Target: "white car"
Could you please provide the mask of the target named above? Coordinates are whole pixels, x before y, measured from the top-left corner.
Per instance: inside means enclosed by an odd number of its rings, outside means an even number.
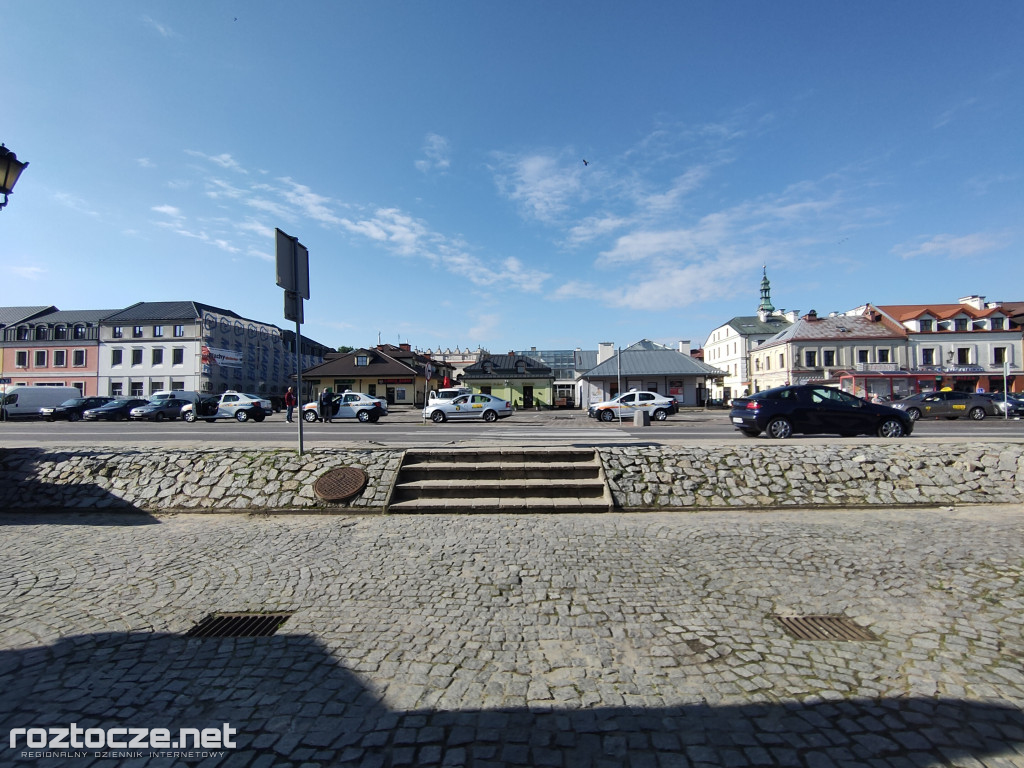
[[[423,411],[423,417],[431,419],[434,423],[441,423],[451,419],[482,419],[487,422],[493,422],[500,418],[512,416],[513,410],[510,402],[487,394],[463,394],[450,401],[436,400],[426,406]]]
[[[625,419],[632,419],[634,412],[646,411],[654,421],[664,421],[668,415],[678,412],[678,407],[674,399],[652,392],[631,390],[607,401],[601,402],[591,405],[588,409],[588,416],[606,422],[610,422],[620,418]]]
[[[191,423],[199,419],[209,422],[213,422],[219,419],[234,419],[240,422],[252,421],[261,422],[274,411],[269,400],[254,395],[232,391],[227,391],[218,398],[201,398],[199,403],[190,403],[181,408],[181,416],[185,421]]]
[[[346,391],[334,397],[334,412],[331,419],[357,418],[360,422],[377,422],[381,416],[386,416],[388,412],[387,401],[362,393],[350,391]],[[315,422],[321,419],[319,402],[312,402],[304,405],[302,409],[302,418],[307,422]]]
[[[472,390],[468,387],[452,387],[448,388],[443,388],[436,391],[431,391],[428,396],[428,401],[427,405],[441,404],[443,402],[450,402],[459,396],[471,394]]]

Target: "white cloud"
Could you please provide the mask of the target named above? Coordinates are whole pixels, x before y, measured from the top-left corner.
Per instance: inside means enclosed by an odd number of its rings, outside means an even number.
[[[248,173],[230,154],[224,153],[214,156],[193,150],[185,150],[186,154],[205,160],[228,170],[232,170],[244,174]]]
[[[478,315],[472,320],[472,324],[468,331],[468,335],[474,344],[481,344],[486,339],[491,337],[500,329],[501,323],[501,316],[493,313],[483,313]]]
[[[144,16],[142,19],[143,24],[156,31],[163,38],[167,39],[176,37],[177,35],[170,27],[155,20],[148,16]]]
[[[100,213],[90,208],[86,201],[70,193],[58,192],[53,195],[54,200],[58,203],[70,209],[82,214],[92,217],[99,217]]]
[[[180,209],[171,205],[161,205],[159,206],[155,206],[151,208],[152,211],[166,215],[175,218],[183,218]]]
[[[139,158],[135,161],[139,167],[147,169],[155,168],[157,166],[148,158]]]
[[[429,133],[425,138],[423,149],[425,159],[417,160],[414,165],[418,170],[424,173],[432,171],[446,171],[450,166],[450,147],[447,139],[435,133]]]
[[[583,192],[581,177],[582,162],[574,159],[572,167],[564,167],[557,157],[541,154],[533,154],[517,157],[498,155],[500,166],[495,178],[500,193],[519,205],[526,216],[543,222],[552,223],[568,211],[571,202],[579,198]]]
[[[21,278],[34,281],[42,278],[49,270],[36,266],[8,266],[6,270]]]
[[[921,238],[916,241],[897,245],[890,252],[907,260],[919,256],[944,256],[956,259],[976,256],[1006,247],[1008,239],[1005,235],[980,232],[961,236],[946,234],[935,235],[929,238]]]

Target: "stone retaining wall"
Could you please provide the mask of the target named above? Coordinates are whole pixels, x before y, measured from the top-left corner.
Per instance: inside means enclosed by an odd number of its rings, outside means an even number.
[[[785,506],[818,507],[941,505],[1021,502],[1024,498],[1024,444],[979,443],[947,445],[902,441],[894,444],[845,445],[739,444],[735,447],[617,447],[600,449],[609,484],[618,505],[627,508],[756,508]]]
[[[941,505],[1024,502],[1024,444],[975,443],[952,446],[901,441],[893,444],[837,445],[778,443],[713,447],[608,447],[598,449],[616,505],[624,509],[679,509]],[[294,450],[188,450],[99,448],[58,450],[0,449],[0,510],[33,510],[72,509],[160,511],[275,510],[370,512],[385,510],[404,451],[313,449],[300,458]],[[369,475],[366,489],[346,503],[328,503],[315,496],[312,483],[328,470],[346,466],[361,468]]]

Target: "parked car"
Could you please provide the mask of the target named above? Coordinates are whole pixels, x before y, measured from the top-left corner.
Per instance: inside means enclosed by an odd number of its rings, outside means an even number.
[[[234,419],[240,422],[254,421],[261,422],[274,411],[270,401],[251,394],[228,391],[219,396],[201,396],[197,404],[187,403],[179,411],[185,421],[191,423],[201,419],[210,423],[220,419]]]
[[[80,421],[85,410],[98,407],[112,401],[112,397],[77,397],[64,401],[60,405],[43,407],[39,409],[39,417],[50,422],[57,420]]]
[[[468,387],[451,387],[440,389],[436,391],[430,391],[428,397],[428,406],[439,402],[437,401],[450,401],[462,395],[472,394],[472,390]]]
[[[423,417],[431,419],[434,423],[441,423],[451,419],[482,419],[487,422],[492,422],[512,415],[513,411],[511,402],[486,394],[463,394],[450,401],[436,400],[425,407],[423,411]]]
[[[889,437],[909,436],[913,429],[913,421],[907,413],[885,405],[875,404],[834,388],[810,385],[793,385],[780,387],[733,399],[730,418],[734,426],[747,436],[755,437],[764,432],[771,438],[784,439],[796,434],[837,434],[845,436],[867,434]]]
[[[1002,415],[991,400],[977,394],[953,391],[919,392],[908,397],[893,401],[889,405],[907,413],[913,421],[923,417],[943,417],[954,420],[965,415],[974,420],[983,420],[987,415]]]
[[[175,420],[181,415],[182,407],[191,403],[185,400],[174,398],[165,398],[158,400],[150,401],[143,405],[133,408],[129,412],[129,419],[134,420],[148,420],[152,421]]]
[[[662,421],[666,419],[668,415],[676,413],[679,409],[675,399],[652,392],[632,390],[614,397],[610,400],[591,405],[588,409],[588,416],[606,422],[610,422],[620,418],[625,419],[632,419],[634,413],[644,411],[648,413],[653,420]]]
[[[348,390],[334,396],[332,419],[355,418],[362,422],[377,422],[381,416],[386,416],[388,412],[388,406],[385,400],[361,393]],[[304,405],[302,411],[302,417],[307,422],[315,422],[322,419],[319,402],[312,402]]]
[[[978,395],[992,401],[996,409],[996,413],[997,417],[1019,418],[1024,415],[1024,400],[1014,394],[994,393],[981,393]]]
[[[131,409],[145,405],[149,402],[144,399],[138,398],[130,398],[128,399],[115,399],[103,405],[83,411],[82,418],[90,421],[107,420],[116,421],[128,419]]]

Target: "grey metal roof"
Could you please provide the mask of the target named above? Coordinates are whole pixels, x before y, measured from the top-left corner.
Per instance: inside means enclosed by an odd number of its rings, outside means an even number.
[[[905,338],[907,334],[905,330],[884,321],[875,322],[867,317],[858,315],[838,315],[834,317],[820,317],[814,318],[802,317],[785,330],[777,334],[760,346],[759,349],[780,345],[796,341],[865,339]]]
[[[189,320],[199,319],[204,311],[216,313],[242,320],[246,319],[234,312],[193,301],[169,301],[167,302],[139,302],[104,319],[110,322],[156,321]]]
[[[0,307],[0,327],[12,325],[31,319],[48,312],[57,312],[57,307],[50,305],[48,306],[32,306]]]
[[[53,325],[58,324],[71,325],[75,323],[98,323],[104,319],[120,311],[119,309],[108,309],[106,310],[60,310],[48,313],[31,319],[25,322],[36,324],[46,324]]]
[[[659,375],[703,376],[723,376],[725,372],[685,354],[645,339],[623,350],[584,374],[584,378],[605,378],[614,377],[620,374],[626,376]]]
[[[525,378],[553,377],[553,370],[549,367],[532,358],[520,355],[509,354],[491,355],[465,368],[463,375],[463,379],[512,378]],[[518,373],[516,366],[521,360],[524,364],[525,373]],[[485,371],[485,363],[490,363],[493,370],[489,373]]]

